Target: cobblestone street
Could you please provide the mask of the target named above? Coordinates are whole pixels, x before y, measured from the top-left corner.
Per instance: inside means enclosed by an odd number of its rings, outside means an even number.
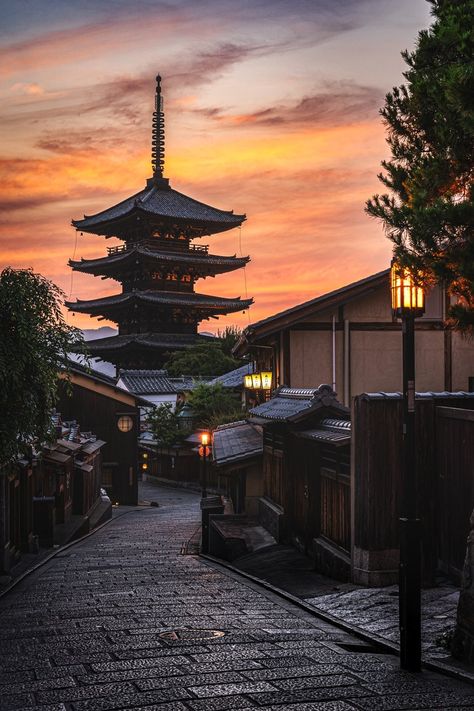
[[[474,687],[429,671],[418,675],[399,672],[397,658],[388,654],[369,653],[357,639],[246,580],[216,568],[195,556],[182,554],[183,544],[194,535],[199,524],[199,497],[196,493],[147,487],[142,488],[142,499],[159,501],[159,507],[142,507],[125,511],[117,509],[114,521],[83,541],[59,553],[0,600],[1,669],[0,708],[87,711],[130,709],[173,711],[216,711],[230,709],[293,709],[297,711],[329,711],[411,709],[474,709]]]

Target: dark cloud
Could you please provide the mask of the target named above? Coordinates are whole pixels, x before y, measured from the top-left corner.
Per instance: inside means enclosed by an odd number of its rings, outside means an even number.
[[[286,126],[292,127],[305,125],[320,126],[334,126],[350,124],[376,115],[383,99],[383,91],[375,87],[363,86],[350,82],[326,83],[322,90],[312,95],[304,97],[299,101],[291,105],[276,105],[246,114],[233,114],[216,107],[212,107],[194,110],[212,120],[232,126],[240,124],[249,124],[256,126],[282,128]]]

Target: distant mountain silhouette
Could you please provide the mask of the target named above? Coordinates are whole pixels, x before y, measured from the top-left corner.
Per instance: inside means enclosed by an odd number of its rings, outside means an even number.
[[[110,327],[105,326],[94,329],[83,329],[82,332],[86,341],[95,340],[100,338],[104,338],[114,336],[118,334],[118,330]]]

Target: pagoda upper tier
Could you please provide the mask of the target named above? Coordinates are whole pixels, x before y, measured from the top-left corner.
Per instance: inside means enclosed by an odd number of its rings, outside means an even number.
[[[72,224],[78,230],[108,237],[114,236],[127,241],[134,241],[151,236],[169,236],[195,238],[222,232],[241,225],[247,216],[235,214],[231,211],[223,211],[195,200],[171,188],[168,180],[159,176],[155,176],[148,180],[145,189],[110,208],[91,216],[86,216],[81,220],[73,220]]]

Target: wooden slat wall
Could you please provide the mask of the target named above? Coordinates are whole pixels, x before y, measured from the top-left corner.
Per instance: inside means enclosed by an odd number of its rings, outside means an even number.
[[[354,544],[362,549],[374,551],[396,549],[399,544],[398,524],[401,475],[402,431],[402,400],[372,400],[359,396],[354,399],[353,421],[354,513]],[[436,407],[447,406],[458,408],[474,408],[474,402],[462,398],[416,400],[416,437],[419,510],[422,522],[423,558],[423,578],[425,583],[433,582],[438,559],[439,522],[444,508],[451,523],[446,523],[446,537],[448,528],[454,526],[453,522],[459,515],[452,500],[447,510],[443,493],[439,494],[437,483],[437,468],[441,456],[448,456],[451,462],[460,456],[448,439],[455,436],[447,431],[442,435],[447,441],[441,441],[436,425]],[[465,469],[464,477],[472,477],[472,469],[470,476]]]
[[[439,534],[439,562],[441,569],[460,582],[466,547],[466,541],[469,530],[469,519],[474,507],[474,411],[447,407],[436,407],[436,449],[438,468],[439,522],[438,530]]]

